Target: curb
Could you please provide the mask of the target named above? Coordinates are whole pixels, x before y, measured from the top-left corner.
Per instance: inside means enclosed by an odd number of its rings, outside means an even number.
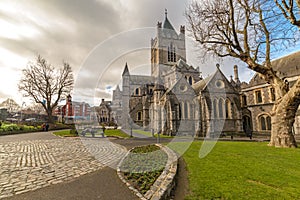
[[[133,191],[133,193],[137,196],[142,200],[147,200],[151,199],[153,200],[166,199],[171,196],[171,192],[172,190],[175,186],[175,177],[177,173],[178,158],[175,152],[169,148],[161,145],[160,144],[156,144],[156,146],[160,147],[168,156],[168,160],[166,165],[162,173],[161,174],[151,187],[150,190],[147,191],[145,195],[143,195],[128,182],[126,180],[123,176],[121,172],[120,167],[124,159],[127,157],[131,150],[135,148],[135,147],[129,150],[119,163],[117,167],[117,173],[122,182],[125,183],[128,188]]]

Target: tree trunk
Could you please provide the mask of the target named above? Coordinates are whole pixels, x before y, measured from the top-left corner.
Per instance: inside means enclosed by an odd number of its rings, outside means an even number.
[[[275,105],[273,110],[274,110],[272,118],[271,141],[270,139],[269,147],[270,146],[281,147],[285,147],[289,148],[293,147],[297,147],[297,144],[294,137],[293,130],[293,125],[295,121],[295,117],[297,109],[296,109],[291,106],[286,106],[282,105],[286,102],[282,102],[278,105],[279,106]]]
[[[48,123],[53,123],[54,122],[53,119],[52,114],[52,110],[47,110],[47,113]]]

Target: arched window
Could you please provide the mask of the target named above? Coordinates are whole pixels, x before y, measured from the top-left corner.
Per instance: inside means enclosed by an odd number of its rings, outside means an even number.
[[[188,82],[189,80],[189,84],[192,85],[193,81],[192,77],[190,75]]]
[[[139,88],[136,88],[135,93],[137,95],[139,95]]]
[[[268,116],[266,117],[267,129],[267,130],[271,130],[271,118],[272,117]]]
[[[174,45],[173,47],[173,43],[171,43],[169,47],[168,45],[168,62],[176,62],[176,51]]]
[[[261,130],[266,130],[266,122],[264,116],[261,116],[260,119]]]
[[[247,96],[246,95],[242,95],[242,106],[247,106]]]
[[[142,120],[142,112],[138,112],[137,115],[137,120],[140,121]]]
[[[271,129],[271,117],[265,114],[263,116],[262,114],[259,118],[260,126],[261,130],[265,130],[270,131]]]
[[[231,109],[230,105],[231,107],[231,103],[229,99],[227,99],[225,105],[225,111],[227,120],[229,118],[231,118],[231,112],[230,107]]]
[[[218,107],[219,109],[219,118],[224,118],[224,114],[223,110],[224,100],[223,99],[219,99]]]
[[[184,118],[187,119],[188,117],[188,104],[186,101],[184,104]]]
[[[213,102],[213,106],[214,118],[217,118],[217,102],[216,98]]]
[[[180,118],[184,119],[185,116],[184,115],[185,110],[184,112],[185,107],[184,109],[185,105],[184,104],[186,103],[182,102],[181,103],[180,116]]]
[[[275,89],[274,88],[270,88],[270,93],[271,101],[275,101],[276,99],[275,93]]]

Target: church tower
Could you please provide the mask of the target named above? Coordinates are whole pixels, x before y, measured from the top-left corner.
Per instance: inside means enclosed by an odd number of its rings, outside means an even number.
[[[165,18],[164,23],[158,21],[157,28],[157,33],[156,37],[151,39],[151,75],[155,77],[159,76],[160,66],[172,66],[180,59],[186,62],[186,58],[185,35],[185,26],[180,26],[180,30],[179,35],[176,31],[170,22],[167,15],[167,10],[165,10]]]

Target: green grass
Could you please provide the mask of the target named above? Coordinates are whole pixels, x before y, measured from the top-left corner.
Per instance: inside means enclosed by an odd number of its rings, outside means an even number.
[[[67,137],[73,137],[78,136],[74,131],[70,130],[63,130],[54,132],[52,133],[58,136]]]
[[[268,147],[266,143],[242,142],[218,142],[212,151],[204,158],[200,159],[198,155],[202,142],[194,142],[188,150],[183,156],[187,164],[190,192],[186,199],[276,199],[300,199],[300,149],[288,149]]]
[[[105,135],[108,136],[112,136],[124,138],[129,138],[130,136],[118,129],[108,129],[106,130],[105,131]]]
[[[148,137],[152,137],[152,133],[148,131],[146,131],[135,129],[137,130],[133,130],[134,133],[136,133],[148,136]],[[163,138],[173,138],[173,136],[169,136],[160,134],[160,137]],[[154,137],[158,137],[158,135],[156,134],[154,134]]]
[[[136,147],[133,149],[131,151],[123,161],[120,167],[122,173],[127,181],[129,181],[132,186],[138,190],[143,194],[147,192],[156,180],[160,175],[165,167],[168,158],[167,154],[163,151],[156,145],[148,145],[146,146]]]

